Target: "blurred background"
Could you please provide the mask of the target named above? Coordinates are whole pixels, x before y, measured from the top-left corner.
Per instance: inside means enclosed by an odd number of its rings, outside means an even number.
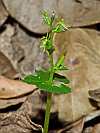
[[[70,26],[69,30],[65,32],[59,33],[55,36],[54,44],[56,48],[55,54],[54,58],[56,59],[60,55],[63,50],[66,50],[65,65],[68,65],[69,71],[62,73],[66,76],[68,76],[71,81],[70,85],[72,89],[72,94],[56,95],[53,96],[53,104],[51,112],[52,114],[50,125],[50,133],[100,133],[100,83],[100,0],[0,0],[0,74],[8,78],[13,79],[19,79],[28,74],[33,73],[38,69],[42,68],[47,68],[49,64],[47,57],[40,48],[40,40],[49,30],[47,26],[43,24],[41,14],[42,11],[45,10],[51,15],[53,11],[59,18],[63,18],[65,22],[66,26]],[[38,124],[43,124],[44,110],[44,106],[46,95],[43,91],[32,95],[28,100],[27,106],[29,106],[31,111],[30,115],[32,121]],[[0,129],[0,133],[37,133],[37,130],[32,130],[31,126],[26,129],[25,126],[13,126],[5,119],[1,119],[5,117],[1,115]],[[9,111],[5,108],[21,103],[7,100],[6,102],[0,100],[1,112],[6,115]],[[18,108],[10,111],[14,113],[9,117],[13,118],[15,114],[14,110],[21,112],[19,105]],[[28,110],[25,105],[26,112]],[[1,105],[5,103],[3,107]],[[3,124],[6,122],[8,124]],[[2,125],[2,121],[4,122]]]

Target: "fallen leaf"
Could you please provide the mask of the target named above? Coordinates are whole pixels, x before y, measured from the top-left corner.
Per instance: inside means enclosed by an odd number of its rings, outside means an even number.
[[[99,89],[91,90],[89,90],[89,98],[96,102],[95,106],[96,105],[98,107],[100,107],[100,87]]]
[[[70,125],[65,127],[65,128],[60,130],[60,131],[57,132],[59,133],[68,133],[66,132],[73,133],[82,133],[83,128],[84,124],[84,118],[83,118],[79,120]]]
[[[20,97],[20,98],[6,99],[0,99],[0,110],[1,110],[11,107],[9,106],[14,106],[19,104],[24,103],[24,101],[28,98],[26,97]]]
[[[5,54],[0,51],[0,75],[2,75],[8,78],[14,78],[15,75],[17,75],[17,73],[13,66],[11,62],[7,57],[8,56],[3,55]],[[0,44],[1,44],[1,43],[0,42]],[[0,50],[1,50],[1,49],[0,48]]]
[[[68,31],[61,33],[57,34],[55,37],[55,45],[56,49],[55,53],[55,57],[56,61],[57,59],[63,51],[67,51],[65,58],[65,65],[70,69],[66,72],[60,73],[63,75],[68,77],[70,81],[70,85],[72,89],[72,93],[65,95],[58,95],[55,101],[55,103],[57,103],[58,112],[58,116],[60,120],[70,121],[74,121],[81,118],[81,117],[86,115],[96,109],[96,107],[95,107],[90,103],[88,91],[91,90],[95,90],[95,88],[99,88],[100,86],[100,47],[99,42],[100,44],[100,39],[99,32],[93,29],[88,30],[84,28],[85,29],[79,28],[75,28],[77,29],[71,29]]]
[[[96,124],[93,128],[92,132],[90,133],[100,133],[100,123],[98,124]]]
[[[5,8],[4,8],[2,0],[0,0],[0,26],[6,21],[8,14]]]
[[[96,110],[88,114],[85,118],[85,122],[87,122],[96,118],[100,116],[100,110]]]
[[[28,85],[28,84],[21,81],[13,80],[6,78],[2,76],[0,76],[0,99],[6,99],[18,97],[24,96],[35,91],[36,90],[36,86],[34,85]]]

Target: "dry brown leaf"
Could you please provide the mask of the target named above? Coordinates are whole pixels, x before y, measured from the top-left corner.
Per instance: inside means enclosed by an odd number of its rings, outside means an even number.
[[[96,118],[100,116],[100,110],[96,110],[92,112],[85,117],[85,122],[87,122]]]
[[[0,0],[0,26],[6,21],[8,14],[6,11],[6,9],[4,8],[2,0]]]
[[[60,131],[57,132],[59,133],[68,133],[66,132],[71,133],[82,133],[83,128],[84,124],[84,118],[83,118],[79,120],[70,125],[65,127],[65,128],[60,130]]]
[[[96,124],[93,128],[92,133],[100,133],[100,123],[98,124]]]
[[[14,98],[17,97],[23,96],[29,93],[31,93],[35,91],[36,90],[36,86],[34,85],[30,85],[21,81],[13,80],[6,78],[2,76],[0,76],[0,99]]]
[[[41,17],[41,13],[39,13],[43,10],[47,10],[51,15],[52,11],[56,12],[57,16],[59,16],[62,18],[64,18],[66,25],[69,24],[72,26],[80,26],[89,25],[93,24],[98,23],[100,22],[100,1],[98,0],[58,0],[48,0],[44,1],[38,0],[39,1],[33,0],[24,0],[24,3],[23,0],[3,0],[5,6],[10,15],[23,25],[25,27],[29,30],[33,32],[40,33],[44,33],[48,31],[48,29],[46,25],[43,25]]]
[[[0,53],[0,75],[2,75],[10,78],[14,78],[15,75],[17,75],[17,73],[10,61],[1,51]]]
[[[2,110],[2,112],[0,112],[0,133],[20,133],[24,132],[27,133],[36,132],[36,130],[41,130],[42,126],[37,123],[33,122],[35,121],[30,119],[33,117],[30,116],[32,112],[32,107],[31,109],[29,100],[31,96],[35,97],[33,96],[39,92],[35,91],[32,95],[31,94],[19,108],[18,106],[14,106],[14,108],[18,107],[17,108],[17,110],[15,109],[13,111],[12,108],[8,108],[12,110],[8,110],[6,108],[6,113],[5,110]],[[32,102],[33,106],[35,106],[34,103],[33,104]],[[7,99],[8,101],[10,100],[8,99]]]
[[[0,99],[0,110],[2,110],[10,107],[16,105],[23,103],[24,103],[27,98],[28,97],[20,97],[20,98],[6,99]]]
[[[91,99],[96,102],[95,106],[100,107],[100,88],[95,90],[90,90],[89,93],[90,100]]]
[[[71,94],[63,95],[58,95],[55,101],[55,103],[57,103],[58,112],[59,117],[61,120],[70,121],[76,120],[88,114],[94,110],[95,110],[95,106],[94,108],[91,103],[90,103],[88,91],[91,90],[95,90],[95,89],[100,87],[100,47],[99,42],[100,44],[100,39],[99,32],[95,30],[91,29],[87,31],[88,30],[84,28],[84,29],[77,28],[75,29],[70,29],[70,30],[63,33],[60,33],[55,36],[55,40],[56,52],[58,56],[65,50],[67,53],[65,59],[65,65],[67,65],[69,69],[69,71],[62,73],[69,78],[71,82],[70,84],[72,89],[72,93]],[[57,58],[56,54],[55,57]]]
[[[84,124],[84,119],[82,119],[78,121],[75,126],[73,124],[73,127],[71,131],[73,132],[71,133],[82,133],[83,128]]]

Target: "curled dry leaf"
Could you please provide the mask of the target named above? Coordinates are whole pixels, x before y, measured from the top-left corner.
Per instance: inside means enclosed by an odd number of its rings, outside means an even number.
[[[84,118],[79,119],[78,121],[76,121],[73,123],[67,126],[63,129],[59,130],[58,133],[68,133],[66,132],[75,133],[82,133],[83,128],[84,124]]]
[[[28,97],[20,97],[20,98],[6,99],[0,99],[0,110],[2,110],[10,107],[13,106],[20,104],[20,106],[22,102],[23,104],[27,98]]]
[[[89,90],[89,98],[97,102],[97,106],[100,107],[100,88],[93,90]]]
[[[100,116],[100,110],[96,110],[92,112],[85,117],[85,122],[91,121],[92,120]]]
[[[0,99],[6,99],[18,97],[24,96],[33,92],[36,90],[36,86],[34,85],[29,85],[21,81],[14,80],[8,79],[2,76],[0,76]]]

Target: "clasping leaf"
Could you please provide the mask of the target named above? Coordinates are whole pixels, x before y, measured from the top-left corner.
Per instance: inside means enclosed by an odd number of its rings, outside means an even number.
[[[37,71],[33,76],[32,74],[25,77],[23,81],[29,84],[34,84],[41,90],[52,93],[57,93],[61,94],[62,92],[62,94],[71,92],[71,88],[65,85],[65,83],[68,84],[69,82],[69,80],[65,77],[61,75],[57,74],[54,74],[54,80],[55,81],[59,82],[58,84],[54,84],[56,83],[54,82],[51,84],[49,81],[50,73],[50,71],[46,70],[39,70],[41,71]]]
[[[54,67],[55,72],[56,71],[61,70],[67,70],[69,69],[65,66],[64,65],[65,53],[63,53],[58,60]]]

